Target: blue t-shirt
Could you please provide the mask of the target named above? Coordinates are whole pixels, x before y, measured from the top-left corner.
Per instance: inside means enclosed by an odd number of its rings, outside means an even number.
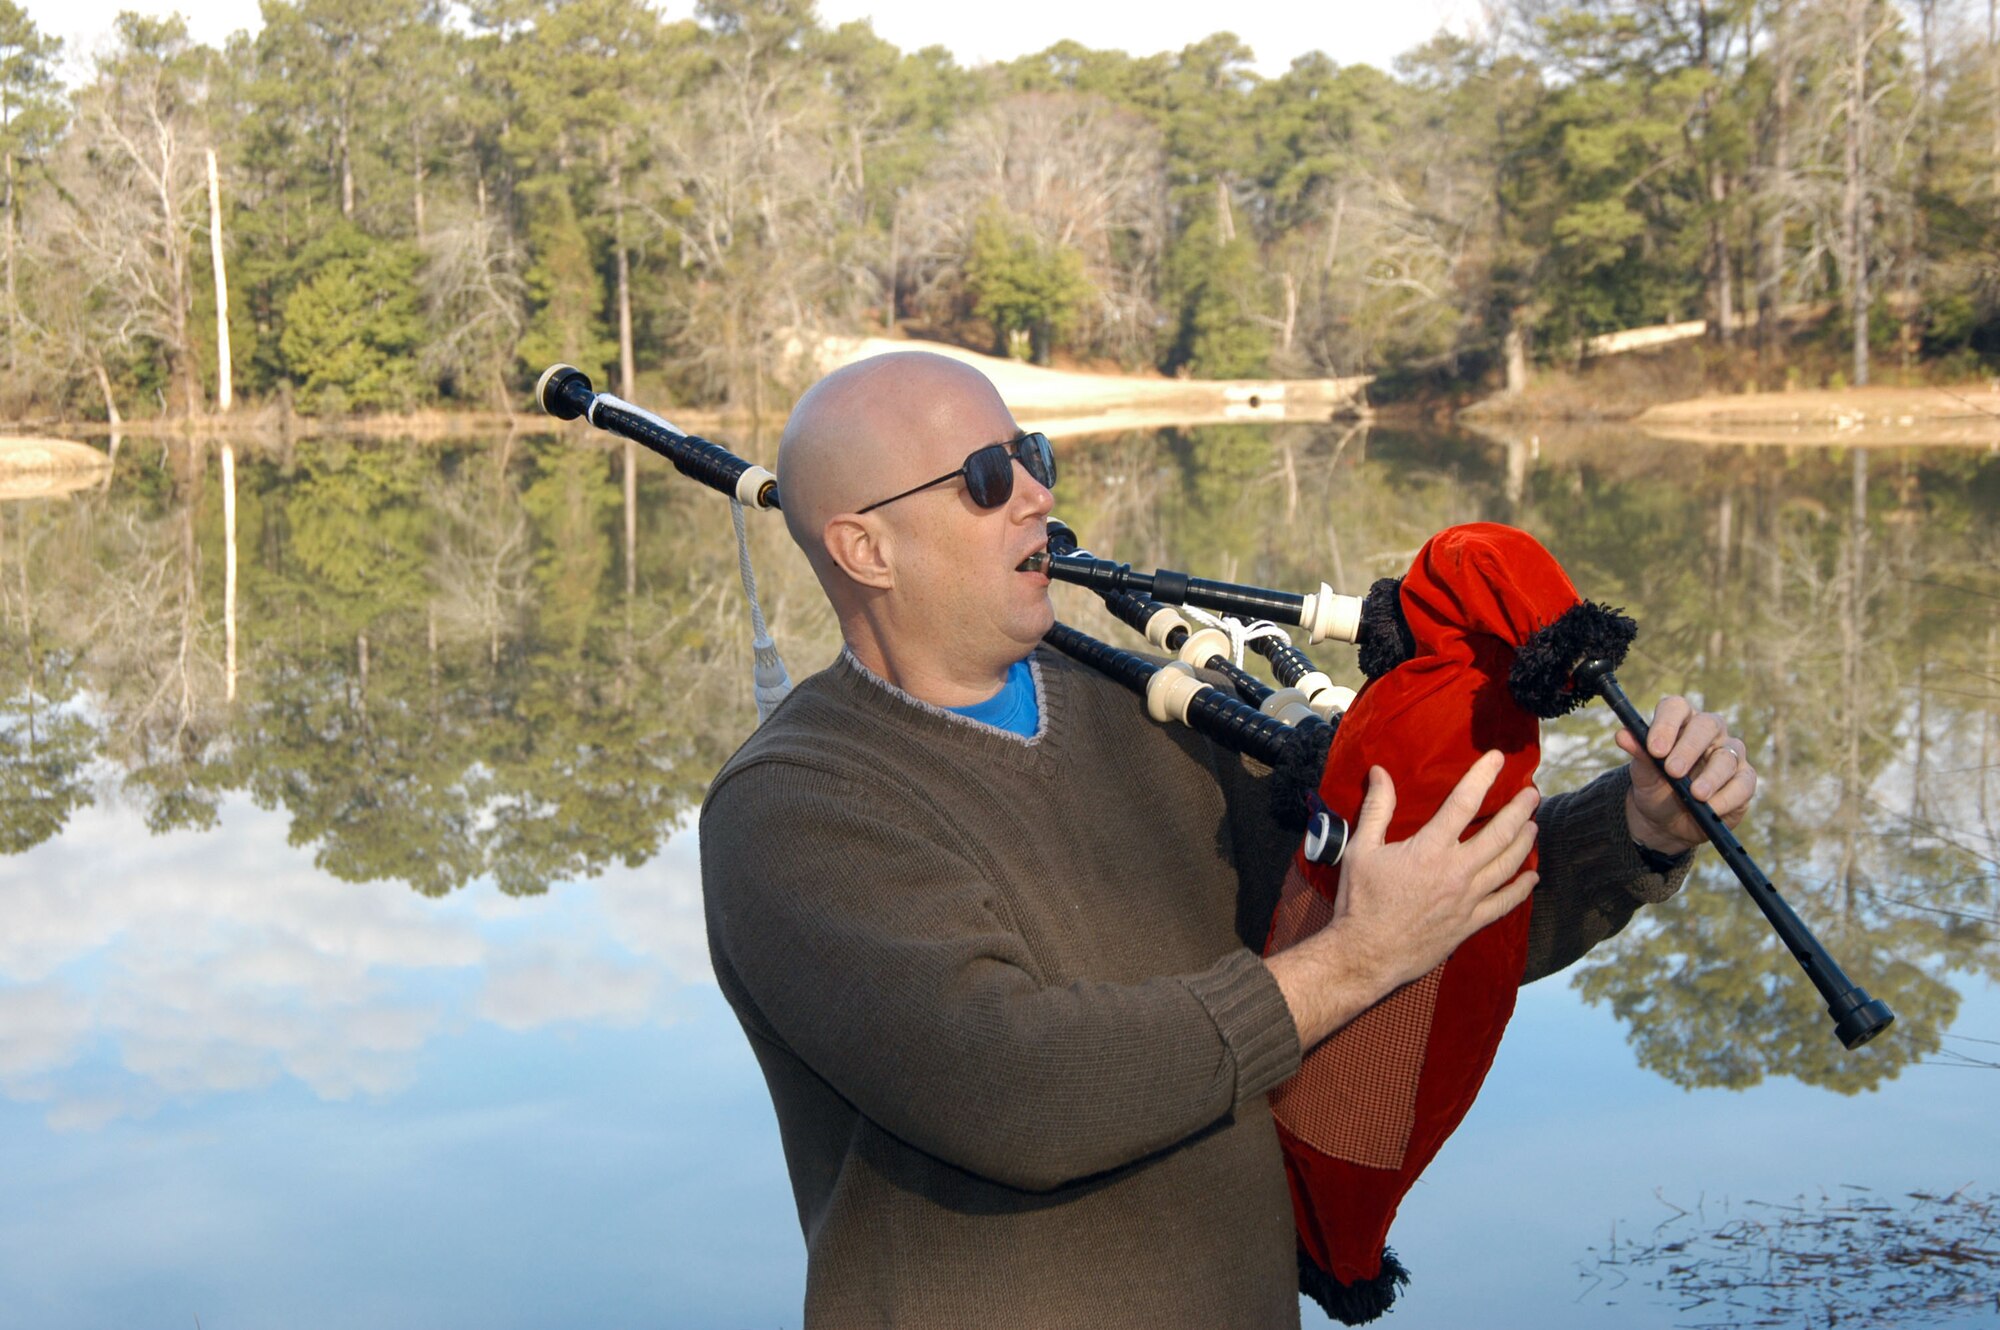
[[[980,703],[947,709],[963,716],[1027,738],[1035,737],[1039,723],[1039,712],[1032,670],[1024,658],[1011,667],[1001,688],[994,696]]]

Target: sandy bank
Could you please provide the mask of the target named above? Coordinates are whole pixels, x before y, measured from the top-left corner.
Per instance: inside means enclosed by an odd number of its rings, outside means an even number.
[[[1731,395],[1708,395],[1651,407],[1632,420],[1633,426],[1654,437],[1701,443],[1879,447],[1924,446],[2000,446],[2000,383],[1954,387],[1877,387]]]
[[[80,443],[48,437],[0,436],[0,501],[49,497],[75,491],[97,483],[111,464],[105,453]]]
[[[1366,411],[1363,391],[1373,376],[1299,380],[1204,380],[1067,371],[996,357],[937,342],[871,337],[828,339],[823,352],[822,367],[830,369],[876,355],[900,351],[929,351],[971,364],[992,380],[1018,419],[1053,435],[1072,435],[1167,425],[1238,421],[1325,420],[1338,412]]]

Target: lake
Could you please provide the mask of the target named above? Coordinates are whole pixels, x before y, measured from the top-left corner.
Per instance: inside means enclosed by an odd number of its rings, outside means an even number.
[[[708,970],[692,819],[708,779],[753,726],[749,632],[727,504],[650,457],[581,429],[444,443],[301,439],[219,445],[126,438],[106,481],[67,495],[0,504],[0,1324],[27,1326],[797,1326],[804,1252],[764,1085]],[[1746,737],[1763,785],[1741,837],[1838,960],[1900,1017],[1874,1045],[1844,1053],[1810,987],[1711,851],[1686,892],[1523,999],[1479,1103],[1406,1203],[1391,1240],[1414,1274],[1393,1326],[2000,1325],[2000,831],[2000,457],[1990,452],[1707,449],[1611,435],[1512,439],[1295,424],[1227,425],[1062,441],[1058,511],[1098,554],[1227,580],[1353,590],[1400,571],[1430,533],[1461,520],[1505,520],[1541,537],[1587,597],[1627,608],[1642,632],[1620,678],[1643,707],[1662,691],[1690,691]],[[836,627],[778,522],[749,518],[763,609],[796,678],[833,658]],[[1570,789],[1621,759],[1601,706],[1545,727],[1544,790]],[[1082,592],[1056,589],[1063,618],[1131,646]],[[1349,649],[1326,643],[1314,654],[1338,681],[1359,684]],[[747,457],[770,459],[774,437],[723,437]]]

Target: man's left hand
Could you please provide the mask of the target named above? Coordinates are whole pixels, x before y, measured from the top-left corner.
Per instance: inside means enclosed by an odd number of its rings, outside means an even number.
[[[1729,734],[1724,720],[1713,712],[1698,711],[1684,696],[1667,696],[1657,705],[1644,747],[1650,758],[1641,755],[1639,740],[1622,727],[1615,736],[1619,747],[1636,759],[1631,762],[1631,789],[1626,802],[1627,828],[1635,841],[1657,851],[1675,856],[1701,845],[1707,839],[1660,771],[1661,763],[1672,776],[1690,775],[1693,795],[1706,801],[1726,825],[1733,827],[1741,820],[1756,789],[1757,775],[1748,763],[1746,744]]]

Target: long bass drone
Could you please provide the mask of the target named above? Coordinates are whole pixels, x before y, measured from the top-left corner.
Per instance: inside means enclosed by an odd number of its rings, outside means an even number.
[[[1141,693],[1154,720],[1179,723],[1270,766],[1302,836],[1264,947],[1270,955],[1325,927],[1339,893],[1346,829],[1360,808],[1370,766],[1385,767],[1399,792],[1388,840],[1414,835],[1481,751],[1500,749],[1505,761],[1467,836],[1532,780],[1539,761],[1539,725],[1602,697],[1643,745],[1648,725],[1614,677],[1637,628],[1624,614],[1583,600],[1549,552],[1525,532],[1485,522],[1450,528],[1428,541],[1403,578],[1379,581],[1364,597],[1290,592],[1206,580],[1170,570],[1141,572],[1085,554],[1068,528],[1052,521],[1048,550],[1029,565],[1100,594],[1114,615],[1178,658],[1168,663],[1117,649],[1058,622],[1045,637],[1047,644]],[[1533,898],[1465,942],[1430,974],[1405,986],[1305,1054],[1299,1073],[1270,1095],[1293,1197],[1302,1288],[1336,1318],[1353,1325],[1379,1317],[1408,1277],[1384,1242],[1401,1199],[1472,1105],[1511,1015],[1527,952]],[[545,410],[563,420],[577,417],[661,453],[684,474],[757,509],[781,506],[776,477],[620,398],[595,392],[582,372],[558,364],[543,375],[536,392]],[[1667,779],[1820,993],[1844,1047],[1857,1048],[1889,1026],[1894,1013],[1846,976],[1685,777]],[[1274,690],[1236,666],[1228,634],[1184,621],[1175,605],[1294,625],[1311,640],[1354,641],[1367,683],[1357,696],[1335,686],[1297,649],[1268,637],[1252,641],[1285,686]]]

